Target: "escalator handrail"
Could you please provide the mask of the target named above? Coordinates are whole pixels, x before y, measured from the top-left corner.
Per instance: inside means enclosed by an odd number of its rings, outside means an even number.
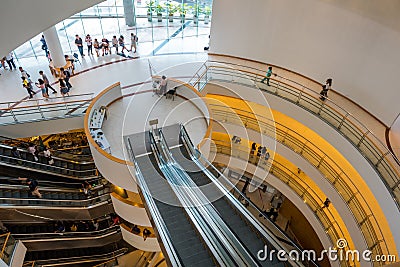
[[[19,161],[26,162],[30,164],[34,164],[43,166],[55,168],[57,169],[69,171],[81,173],[88,172],[95,172],[97,169],[79,170],[70,169],[53,165],[51,165],[34,161],[32,161],[25,159],[13,157],[12,156],[0,155],[0,157],[5,158],[11,159],[13,161]],[[25,167],[26,170],[28,167],[22,165],[18,165],[6,162],[0,161],[0,164],[13,165],[13,166],[24,167]],[[39,170],[46,171],[46,170],[39,169]]]
[[[66,184],[66,182],[62,182],[47,180],[38,179],[38,182],[40,182],[40,184],[54,184],[54,187],[60,188],[64,188],[61,186]],[[2,180],[3,181],[20,182],[22,181],[18,179],[18,178],[2,176],[0,176],[0,184]],[[82,183],[68,182],[68,186],[73,185],[78,186],[75,188],[82,188]],[[101,186],[100,185],[104,187],[104,184],[98,183],[98,186]],[[101,182],[97,180],[99,179],[93,179],[96,180],[97,182]],[[66,189],[71,187],[63,187],[66,188]]]
[[[112,258],[120,256],[121,256],[130,250],[127,248],[122,248],[115,251],[107,253],[96,255],[83,256],[53,259],[40,260],[36,260],[36,263],[43,267],[46,266],[61,266],[65,265],[81,263],[99,261],[103,259],[100,259],[105,257]]]
[[[186,211],[192,219],[192,223],[197,224],[203,231],[208,233],[208,239],[202,236],[205,241],[211,243],[214,256],[218,255],[221,264],[228,266],[232,266],[232,264],[238,264],[241,266],[258,266],[257,262],[248,250],[221,218],[213,205],[203,205],[209,202],[207,198],[199,189],[190,177],[174,159],[168,146],[164,135],[161,129],[159,129],[161,147],[167,157],[168,163],[163,167],[169,170],[165,173],[173,173],[168,177],[173,179],[178,186],[173,187],[174,191],[181,196],[180,200],[184,202]],[[216,235],[220,238],[215,239]],[[204,228],[205,225],[209,227]]]
[[[48,242],[63,241],[86,240],[95,240],[100,238],[104,238],[121,232],[119,225],[101,230],[88,232],[73,232],[51,233],[47,233],[25,234],[13,234],[16,238],[24,241],[25,242]]]
[[[236,198],[231,195],[224,185],[209,171],[202,164],[197,157],[201,158],[205,161],[207,165],[213,168],[224,180],[224,182],[228,183],[230,187],[234,190],[254,208],[258,212],[263,215],[263,213],[252,201],[239,190],[213,165],[205,158],[199,150],[194,147],[192,141],[189,142],[190,138],[184,126],[181,125],[182,138],[187,148],[192,143],[192,147],[188,149],[197,153],[191,153],[191,157],[193,161],[197,163],[202,168],[204,172],[210,179],[219,188],[235,207],[237,209],[245,216],[248,221],[252,223],[259,232],[272,244],[276,247],[289,252],[284,247],[280,245],[279,241],[275,240],[274,234],[267,229],[256,219],[250,213]],[[303,251],[291,238],[278,227],[274,224],[271,224],[276,227],[276,231],[283,235],[291,245],[297,250],[301,252]],[[319,266],[313,260],[307,260],[314,266]],[[300,263],[291,262],[297,265]]]
[[[42,186],[42,183],[40,183],[40,191],[51,192],[55,192],[72,193],[76,193],[83,192],[81,188],[76,188],[56,187],[48,187]],[[9,184],[1,184],[0,182],[0,187],[1,189],[20,190],[25,190],[27,189],[27,185],[21,184],[17,185]],[[99,190],[105,189],[103,185],[97,185],[99,186],[92,187],[91,191],[94,192],[101,191]]]
[[[66,202],[69,204],[65,206],[68,206],[72,204],[70,203],[77,203],[82,204],[88,202],[93,202],[97,204],[103,201],[110,200],[110,193],[106,193],[101,195],[90,198],[78,200],[62,199],[55,199],[35,198],[25,198],[5,197],[0,197],[0,200],[24,201],[34,201],[47,203],[50,202]],[[33,206],[36,207],[40,204],[33,204],[35,205],[30,204],[28,205],[24,204],[25,207]],[[47,206],[47,208],[56,207],[60,208],[59,207],[62,205],[56,205],[52,206]],[[11,204],[6,204],[2,203],[0,206],[5,207],[3,206],[8,206]],[[86,205],[79,205],[75,206],[72,207],[79,207],[84,206]]]
[[[164,222],[158,209],[147,185],[144,177],[140,169],[133,151],[131,142],[129,136],[127,139],[127,148],[130,155],[135,168],[135,174],[139,184],[144,199],[148,206],[148,210],[157,229],[158,233],[158,237],[160,238],[168,256],[172,266],[183,267],[183,265],[179,256],[176,251],[175,247],[171,241],[170,234]]]

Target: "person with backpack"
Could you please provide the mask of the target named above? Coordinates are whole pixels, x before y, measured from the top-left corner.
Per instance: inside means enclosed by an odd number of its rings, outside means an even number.
[[[64,69],[62,66],[60,69],[60,78],[64,80],[65,84],[66,85],[68,89],[72,88],[72,86],[69,81],[71,75],[70,74],[68,70],[64,70]]]
[[[60,78],[59,81],[60,91],[63,97],[67,96],[65,95],[69,96],[69,89],[66,85],[63,79]]]
[[[131,33],[131,51],[133,51],[133,53],[136,53],[137,44],[138,40],[138,37],[133,33]],[[134,48],[134,52],[133,50]]]

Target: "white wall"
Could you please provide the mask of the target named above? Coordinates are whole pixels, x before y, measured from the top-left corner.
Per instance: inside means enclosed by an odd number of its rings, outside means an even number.
[[[211,52],[233,55],[263,61],[285,67],[322,82],[329,77],[333,77],[333,88],[357,102],[390,126],[400,111],[398,104],[400,93],[397,78],[400,67],[400,55],[398,51],[400,46],[400,1],[376,0],[329,1],[325,0],[255,0],[251,1],[235,0],[214,0],[210,46]]]
[[[9,52],[43,31],[63,20],[85,9],[105,0],[64,1],[66,0],[8,0],[6,1],[1,1],[0,16],[0,25],[2,25],[0,29],[1,42],[0,43],[0,56],[3,57]]]

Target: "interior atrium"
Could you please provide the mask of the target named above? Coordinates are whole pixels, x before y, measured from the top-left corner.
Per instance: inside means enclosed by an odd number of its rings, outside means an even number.
[[[400,118],[398,77],[400,68],[400,0],[252,0],[83,0],[79,1],[43,0],[5,0],[0,3],[0,224],[0,267],[56,266],[79,267],[250,266],[318,266],[324,267],[400,266]]]

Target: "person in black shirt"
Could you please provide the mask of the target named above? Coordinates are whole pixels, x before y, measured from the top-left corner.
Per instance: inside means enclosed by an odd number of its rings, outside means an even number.
[[[75,40],[75,44],[76,44],[81,56],[84,57],[82,56],[86,56],[83,53],[83,42],[82,38],[79,37],[79,35],[75,35],[76,39]]]
[[[40,194],[38,187],[38,183],[37,180],[30,178],[23,178],[19,177],[18,179],[24,181],[26,181],[28,185],[30,191],[32,195],[36,196],[38,198],[42,198],[41,192]]]

